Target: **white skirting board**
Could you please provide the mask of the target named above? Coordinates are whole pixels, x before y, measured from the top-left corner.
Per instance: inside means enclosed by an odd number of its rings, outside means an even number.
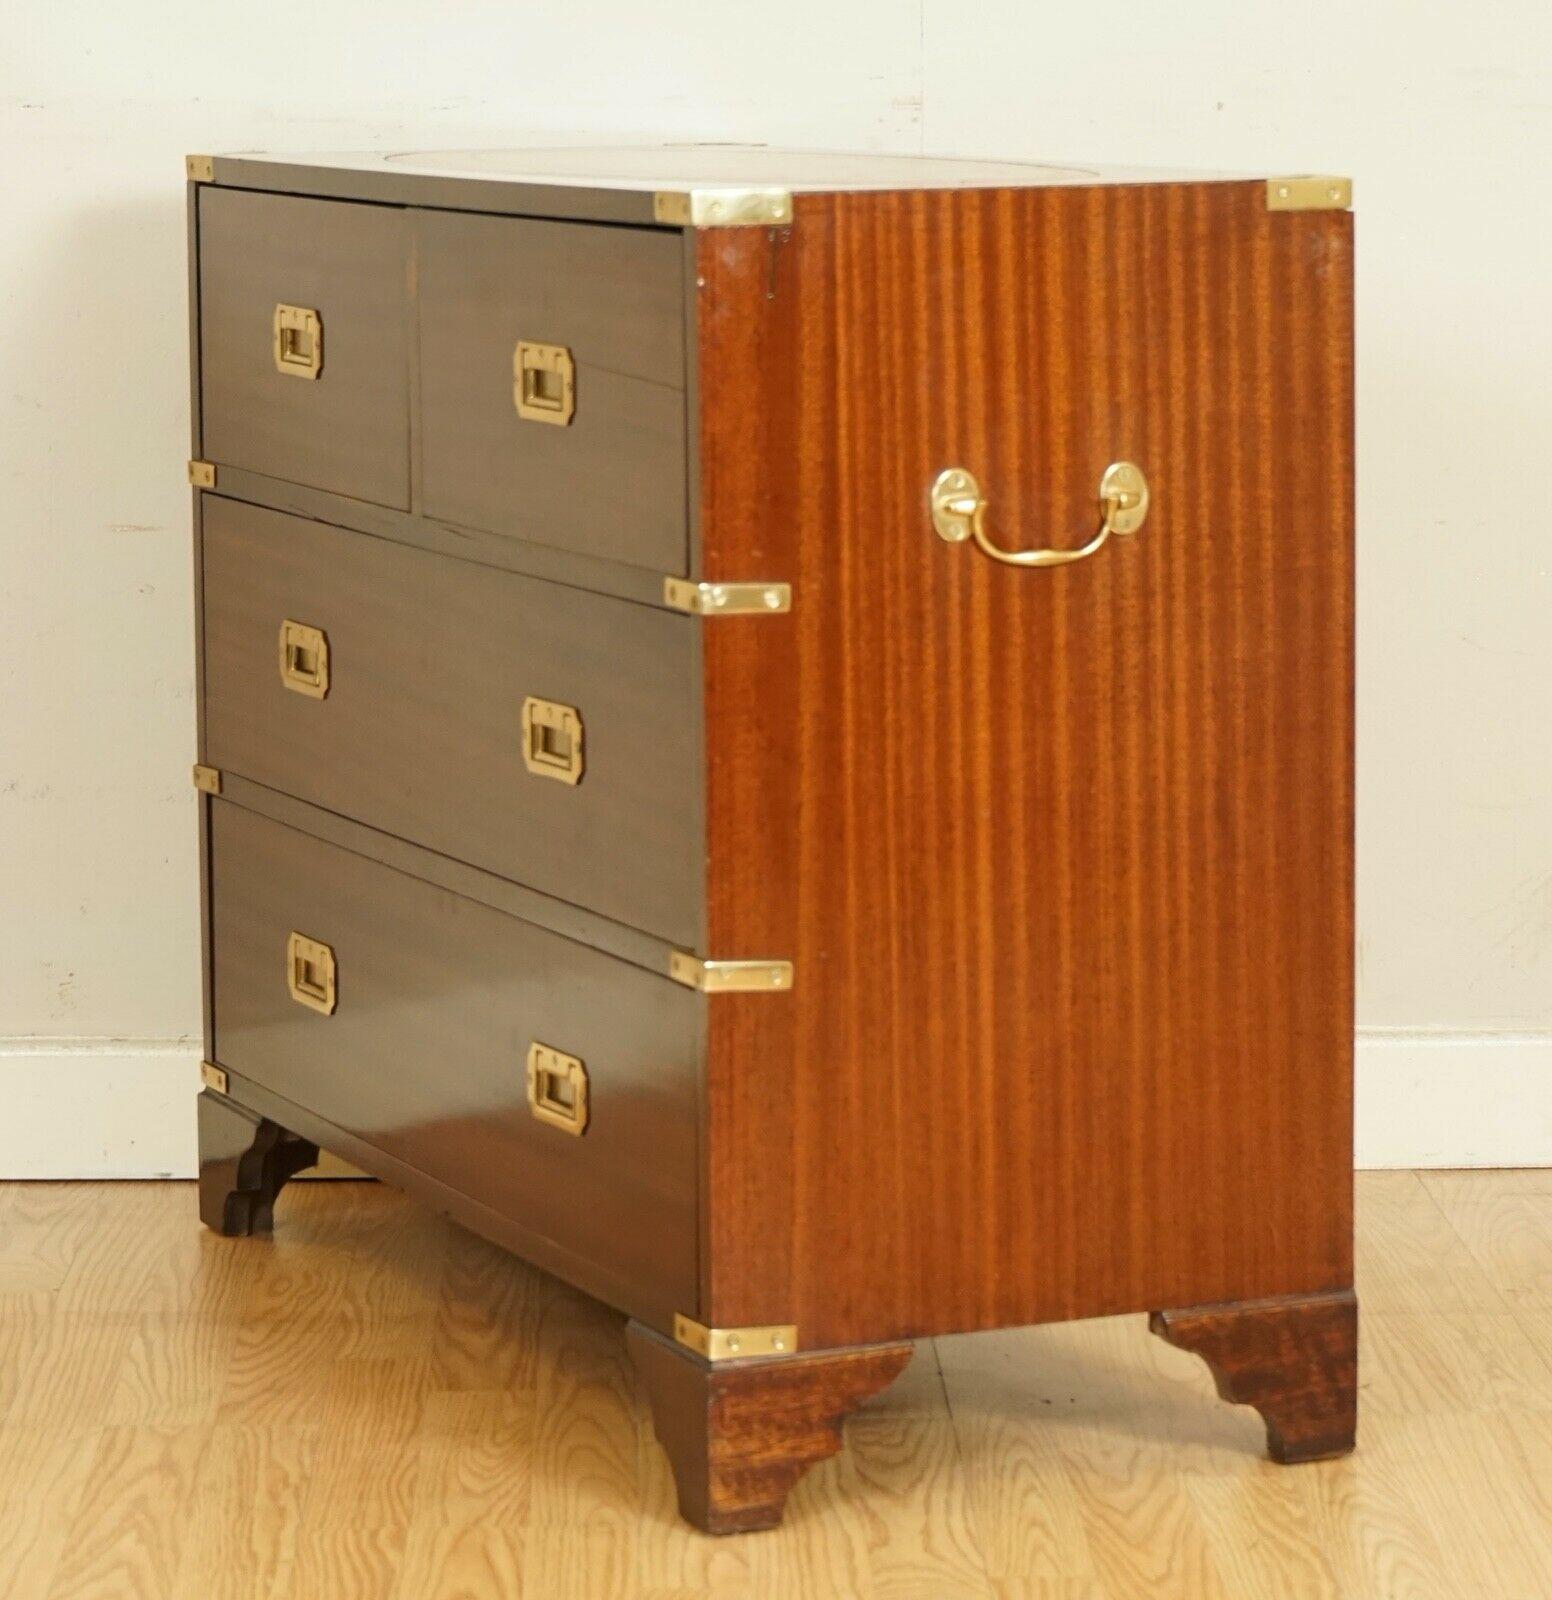
[[[200,1048],[190,1040],[130,1040],[63,1038],[0,1038],[0,1178],[33,1180],[194,1178],[197,1174],[195,1103],[199,1085]],[[354,1168],[328,1157],[307,1176],[360,1177]]]
[[[200,1051],[192,1041],[12,1038],[0,1043],[0,1179],[193,1178],[196,1168],[194,1109]],[[1356,1161],[1362,1168],[1552,1166],[1552,1034],[1493,1034],[1374,1029],[1360,1031],[1357,1043]]]

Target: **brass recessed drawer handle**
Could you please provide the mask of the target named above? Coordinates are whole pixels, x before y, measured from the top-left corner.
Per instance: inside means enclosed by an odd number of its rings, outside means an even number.
[[[530,696],[524,699],[522,710],[523,760],[529,772],[574,786],[580,782],[584,772],[584,731],[580,711],[575,707]]]
[[[329,687],[329,648],[326,634],[320,629],[287,618],[281,624],[279,636],[279,671],[284,688],[317,699],[326,698]]]
[[[280,374],[308,379],[317,379],[321,371],[323,356],[323,331],[320,314],[314,309],[277,303],[273,317],[273,356],[275,365]]]
[[[288,936],[286,953],[288,990],[294,1001],[324,1015],[333,1015],[337,1005],[337,970],[334,950],[328,945],[293,931]]]
[[[585,1133],[589,1119],[589,1081],[584,1061],[534,1040],[529,1047],[527,1058],[527,1091],[530,1108],[535,1118],[577,1137]]]
[[[570,425],[575,410],[575,364],[569,348],[519,340],[514,355],[514,402],[519,416],[525,419],[562,426]]]
[[[1107,467],[1098,485],[1102,519],[1098,532],[1086,544],[1074,549],[1005,550],[993,542],[984,529],[987,502],[974,475],[965,468],[949,468],[939,474],[931,487],[929,502],[933,526],[943,540],[956,543],[972,538],[983,553],[997,561],[1015,566],[1052,567],[1079,561],[1098,552],[1113,534],[1124,536],[1136,533],[1146,520],[1150,503],[1150,488],[1140,467],[1122,460]]]

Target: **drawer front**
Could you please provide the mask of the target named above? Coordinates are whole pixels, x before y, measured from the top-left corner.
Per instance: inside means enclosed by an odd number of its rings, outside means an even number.
[[[401,209],[204,187],[199,196],[200,323],[203,453],[211,460],[401,510],[409,507],[407,226]]]
[[[676,1308],[695,1305],[697,997],[666,980],[232,805],[214,801],[211,822],[211,924],[216,1055],[221,1064],[479,1201],[601,1270],[630,1303]],[[584,1064],[588,1121],[580,1136],[532,1113],[526,1059],[535,1041]],[[333,953],[333,1010],[312,1002],[307,985],[320,985],[328,958],[311,949],[301,1001],[292,996],[289,943],[294,933]]]
[[[206,758],[210,763],[666,939],[694,947],[700,943],[703,870],[699,760],[699,673],[695,622],[671,613],[489,568],[209,495],[204,518]],[[318,662],[309,629],[322,635],[327,683],[286,681],[280,666],[280,633],[288,621],[298,628],[303,680]],[[560,770],[568,742],[580,759],[580,774]],[[581,731],[563,726],[569,710]]]
[[[423,499],[428,516],[673,574],[686,571],[687,544],[682,246],[677,233],[436,212],[417,212]],[[518,410],[518,344],[564,350],[573,365],[569,422],[555,408],[526,418]],[[558,391],[558,377],[532,380]]]

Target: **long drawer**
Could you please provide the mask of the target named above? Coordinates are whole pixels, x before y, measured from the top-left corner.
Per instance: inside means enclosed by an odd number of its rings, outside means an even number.
[[[594,1269],[585,1276],[627,1306],[695,1306],[698,996],[655,975],[220,800],[211,811],[211,922],[215,1054],[221,1064],[480,1202]]]
[[[664,611],[508,573],[209,495],[203,512],[206,757],[208,762],[689,948],[699,946],[704,870],[699,777],[699,663],[694,622]]]

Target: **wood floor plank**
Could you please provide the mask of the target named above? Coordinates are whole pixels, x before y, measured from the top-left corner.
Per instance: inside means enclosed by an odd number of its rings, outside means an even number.
[[[621,1549],[630,1550],[641,1499],[639,1460],[641,1433],[635,1373],[625,1352],[621,1318],[557,1284],[536,1321],[539,1361],[531,1442],[529,1527],[586,1526],[599,1537],[616,1536]],[[550,1547],[559,1555],[569,1548],[563,1543]]]
[[[1179,1596],[1183,1600],[1230,1600],[1234,1593],[1222,1576],[1200,1515],[1181,1478],[1170,1470],[1170,1446],[1126,1432],[1107,1421],[1074,1425],[1064,1430],[1058,1447],[1068,1464],[1095,1570],[1111,1596]]]
[[[1503,1294],[1434,1198],[1418,1185],[1426,1203],[1411,1197],[1403,1201],[1360,1194],[1357,1206],[1356,1277],[1360,1305],[1366,1313],[1439,1310],[1473,1312],[1509,1309]]]
[[[1235,1600],[1345,1600],[1341,1582],[1322,1543],[1317,1516],[1308,1498],[1303,1474],[1260,1462],[1253,1471],[1186,1474],[1186,1488],[1197,1509],[1216,1566]]]
[[[318,1446],[317,1430],[230,1425],[213,1426],[199,1464],[197,1488],[185,1510],[178,1584],[168,1600],[269,1600],[286,1589],[294,1569],[301,1514]]]
[[[1540,1511],[1538,1490],[1522,1482],[1502,1441],[1506,1427],[1500,1415],[1427,1416],[1392,1428],[1390,1447],[1406,1465],[1409,1495],[1433,1528],[1447,1584],[1455,1596],[1512,1596],[1516,1600],[1543,1600],[1552,1595],[1552,1565],[1548,1561],[1548,1526]]]
[[[99,1435],[93,1432],[62,1432],[45,1427],[0,1429],[0,1596],[46,1596],[75,1522],[80,1495],[98,1451]]]
[[[1342,1587],[1343,1600],[1466,1600],[1455,1593],[1447,1576],[1431,1520],[1413,1497],[1411,1462],[1397,1451],[1387,1430],[1362,1433],[1356,1455],[1301,1474],[1300,1489],[1308,1504],[1323,1554]]]
[[[417,1468],[407,1544],[396,1593],[398,1600],[506,1600],[520,1591],[524,1566],[523,1532],[528,1512],[534,1398],[531,1393],[465,1390],[436,1392],[426,1398],[419,1431]]]
[[[1045,1389],[1053,1374],[1041,1368],[1031,1330],[1001,1339],[995,1359],[976,1365],[973,1339],[941,1340],[944,1379],[970,1501],[990,1577],[998,1584],[1028,1589],[1099,1585],[1078,1499],[1057,1442],[1059,1430],[1050,1420],[1055,1398]]]
[[[97,1447],[82,1483],[63,1551],[46,1594],[49,1600],[162,1600],[174,1593],[189,1546],[182,1535],[209,1429],[136,1427],[103,1429],[97,1436]]]
[[[1489,1198],[1460,1199],[1447,1194],[1436,1197],[1447,1220],[1483,1272],[1490,1278],[1496,1291],[1510,1306],[1552,1308],[1552,1190],[1545,1193],[1504,1192]]]
[[[459,1228],[449,1226],[431,1336],[440,1388],[531,1390],[537,1381],[540,1343],[535,1330],[552,1291],[553,1280],[493,1244]]]
[[[739,1539],[707,1540],[686,1527],[614,1314],[378,1185],[299,1185],[285,1191],[274,1240],[220,1240],[197,1227],[187,1185],[0,1185],[0,1595],[36,1600],[808,1600],[1261,1600],[1533,1600],[1552,1591],[1552,1187],[1543,1175],[1383,1173],[1358,1180],[1363,1344],[1360,1448],[1352,1458],[1289,1470],[1268,1465],[1256,1413],[1218,1402],[1203,1363],[1148,1336],[1140,1317],[924,1341],[906,1375],[847,1424],[847,1449],[800,1480],[782,1528]]]
[[[852,1418],[846,1429],[846,1448],[833,1464],[839,1488],[865,1518],[869,1529],[868,1558],[869,1590],[876,1600],[924,1600],[928,1595],[948,1600],[991,1600],[990,1580],[964,1473],[954,1424],[950,1416],[903,1412],[874,1414],[865,1410]]]
[[[1439,1201],[1483,1199],[1490,1200],[1509,1195],[1552,1196],[1552,1167],[1532,1169],[1496,1169],[1492,1168],[1433,1170],[1415,1174],[1416,1179],[1426,1192]]]
[[[1496,1413],[1507,1408],[1552,1409],[1552,1340],[1541,1346],[1517,1316],[1508,1313],[1394,1312],[1365,1314],[1360,1329],[1363,1423],[1366,1432],[1419,1416]]]
[[[430,1357],[423,1346],[404,1351],[398,1358],[346,1359],[333,1364],[317,1414],[318,1444],[309,1477],[286,1600],[312,1600],[325,1594],[333,1600],[383,1600],[393,1594],[405,1558],[420,1461],[419,1436],[430,1384]]]

